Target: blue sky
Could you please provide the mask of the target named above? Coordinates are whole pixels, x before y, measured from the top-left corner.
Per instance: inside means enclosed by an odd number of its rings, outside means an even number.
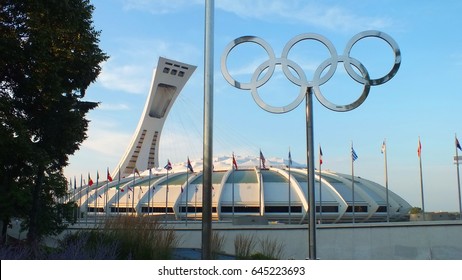
[[[260,148],[266,157],[286,158],[290,147],[293,161],[306,164],[305,119],[304,102],[291,112],[284,114],[270,114],[256,105],[249,91],[239,90],[228,84],[221,73],[220,59],[225,46],[233,39],[246,35],[259,36],[269,43],[279,58],[285,44],[294,36],[304,33],[317,33],[329,38],[340,54],[352,36],[362,31],[373,29],[387,33],[398,43],[402,54],[402,63],[397,75],[389,82],[372,88],[366,101],[354,111],[340,113],[328,110],[314,98],[314,144],[323,146],[323,168],[349,174],[351,170],[350,146],[352,142],[359,157],[355,164],[355,175],[384,184],[384,159],[380,151],[383,140],[387,139],[389,187],[414,206],[421,207],[419,164],[417,153],[418,136],[421,140],[425,209],[433,211],[458,211],[456,168],[452,160],[455,153],[454,137],[456,133],[462,137],[460,113],[462,66],[462,38],[458,29],[462,24],[462,1],[385,1],[219,0],[215,2],[214,79],[214,155],[258,156]],[[160,56],[199,66],[178,98],[165,125],[160,145],[160,163],[183,161],[202,158],[203,89],[204,1],[184,0],[94,0],[94,27],[102,32],[100,46],[109,56],[97,81],[87,91],[86,100],[102,102],[100,107],[90,113],[89,137],[71,159],[64,173],[68,177],[114,169],[126,148],[137,125],[149,89],[152,73]],[[368,38],[355,45],[352,53],[364,64],[372,78],[382,76],[392,68],[394,58],[390,47],[379,39]],[[228,67],[239,81],[250,81],[255,68],[266,60],[265,52],[253,43],[236,47],[230,56]],[[331,80],[320,88],[324,95],[336,103],[350,103],[360,95],[363,87],[348,77],[341,63]],[[299,92],[299,87],[289,82],[282,73],[281,68],[277,68],[271,80],[259,89],[262,98],[273,105],[282,105]],[[312,77],[314,69],[329,56],[327,50],[314,42],[303,42],[293,48],[293,60],[300,64],[308,77]]]

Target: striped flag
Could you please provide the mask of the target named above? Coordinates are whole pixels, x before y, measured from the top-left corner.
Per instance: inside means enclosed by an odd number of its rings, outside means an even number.
[[[351,150],[351,156],[353,161],[357,160],[358,158],[358,157],[352,145]]]

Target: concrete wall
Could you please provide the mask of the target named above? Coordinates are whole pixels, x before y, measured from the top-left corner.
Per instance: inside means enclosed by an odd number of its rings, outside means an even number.
[[[327,260],[408,260],[431,259],[455,259],[462,260],[462,221],[439,221],[437,222],[414,222],[343,225],[318,225],[317,234],[317,258]],[[226,239],[222,249],[225,253],[234,254],[234,241],[237,235],[254,236],[256,240],[270,239],[283,246],[283,259],[305,259],[308,255],[308,233],[306,225],[239,226],[239,229],[228,224],[214,224],[213,229]],[[187,227],[180,225],[175,226],[181,238],[180,246],[188,248],[200,248],[201,236],[200,224],[196,225],[189,223]]]
[[[317,257],[322,260],[394,260],[451,259],[462,260],[462,220],[450,221],[400,222],[391,223],[331,224],[317,225]],[[287,225],[281,224],[259,225],[233,225],[229,223],[215,222],[212,230],[225,240],[222,249],[224,253],[235,255],[234,242],[237,236],[241,235],[249,237],[253,236],[256,244],[254,252],[261,251],[258,244],[260,240],[271,240],[283,247],[283,253],[280,259],[305,259],[308,255],[308,234],[307,225]],[[176,222],[169,222],[169,227],[173,227],[177,232],[180,239],[179,247],[186,248],[201,248],[201,223],[188,221],[188,224]],[[8,234],[13,237],[25,238],[26,233],[19,233],[19,223],[12,223],[13,227],[8,229]],[[63,233],[61,237],[69,232],[77,230],[92,230],[94,225],[90,224],[76,224]],[[57,240],[51,239],[47,241],[51,245]]]

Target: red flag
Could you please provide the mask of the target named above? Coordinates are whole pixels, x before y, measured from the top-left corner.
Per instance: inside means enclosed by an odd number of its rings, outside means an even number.
[[[232,162],[235,169],[237,170],[238,168],[236,160],[234,156],[234,153],[233,156]]]
[[[92,179],[91,178],[89,173],[88,176],[88,184],[90,187],[94,184]]]
[[[420,139],[419,137],[418,146],[417,153],[419,158],[420,156],[421,158],[421,152],[422,148],[420,140]]]
[[[107,180],[110,182],[114,181],[113,180],[109,172],[109,170],[107,167]]]

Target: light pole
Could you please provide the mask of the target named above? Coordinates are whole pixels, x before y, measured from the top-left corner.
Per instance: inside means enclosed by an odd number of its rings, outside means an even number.
[[[306,96],[306,140],[307,162],[309,221],[309,235],[308,239],[309,249],[309,259],[317,259],[316,252],[316,228],[315,216],[316,212],[314,192],[314,143],[313,114],[312,95],[315,94],[320,103],[327,108],[334,111],[343,112],[353,110],[362,104],[367,97],[371,86],[383,84],[392,78],[398,71],[401,61],[401,54],[397,43],[388,35],[379,31],[372,30],[359,33],[351,38],[345,48],[343,55],[338,55],[334,46],[327,38],[315,33],[305,33],[294,37],[285,45],[280,58],[276,57],[272,48],[265,40],[254,36],[244,36],[235,39],[226,46],[221,58],[221,68],[224,78],[234,87],[244,90],[250,90],[254,100],[261,108],[271,113],[286,113],[296,108]],[[367,37],[376,37],[385,41],[393,49],[395,56],[394,64],[390,72],[378,79],[370,79],[368,72],[362,63],[350,56],[350,52],[355,43]],[[227,66],[228,55],[236,45],[251,42],[264,48],[268,55],[268,59],[259,65],[253,74],[250,83],[237,82],[229,73]],[[357,82],[365,86],[360,97],[350,104],[342,105],[334,104],[324,97],[319,87],[327,82],[334,74],[339,62],[342,62],[349,76]],[[264,102],[258,93],[258,88],[264,85],[271,77],[274,72],[276,65],[280,65],[286,77],[293,83],[301,87],[299,94],[292,102],[285,106],[275,107]],[[288,54],[294,45],[304,40],[313,40],[322,43],[328,50],[331,56],[319,65],[314,74],[312,80],[308,80],[301,66],[288,58]],[[354,70],[352,66],[362,74],[360,75]],[[330,68],[325,72],[325,68]]]

